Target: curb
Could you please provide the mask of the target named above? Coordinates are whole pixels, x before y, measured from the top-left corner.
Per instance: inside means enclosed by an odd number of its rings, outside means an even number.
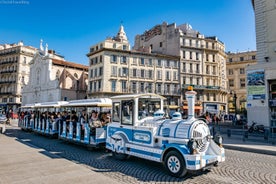
[[[256,153],[269,155],[276,156],[276,151],[272,150],[265,150],[257,148],[252,148],[240,147],[227,144],[224,144],[223,147],[227,149],[242,151],[247,152]]]

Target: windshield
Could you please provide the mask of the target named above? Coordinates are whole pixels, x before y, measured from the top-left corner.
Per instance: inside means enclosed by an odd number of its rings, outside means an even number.
[[[160,99],[146,98],[142,98],[138,100],[138,119],[142,119],[146,117],[153,117],[153,113],[158,110],[159,110],[161,106],[161,102]]]

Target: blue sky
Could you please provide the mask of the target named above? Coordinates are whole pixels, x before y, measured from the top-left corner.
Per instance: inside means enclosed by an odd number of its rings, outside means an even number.
[[[25,45],[30,45],[38,48],[40,39],[49,45],[49,49],[53,49],[60,54],[64,56],[66,60],[83,64],[88,65],[88,59],[86,56],[90,46],[102,41],[108,37],[116,35],[122,22],[131,45],[133,47],[135,35],[143,33],[156,25],[165,22],[169,24],[174,23],[178,25],[189,23],[194,29],[207,36],[217,36],[226,46],[226,51],[237,52],[252,50],[256,50],[255,26],[253,9],[251,4],[251,0],[173,0],[141,0],[137,1],[121,0],[0,0],[1,23],[0,26],[0,44],[9,43],[16,43],[22,39]]]

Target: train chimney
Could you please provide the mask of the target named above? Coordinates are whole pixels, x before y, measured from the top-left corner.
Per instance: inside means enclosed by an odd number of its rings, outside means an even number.
[[[194,119],[195,107],[195,95],[197,94],[194,90],[193,92],[193,88],[194,87],[190,86],[188,87],[188,91],[185,93],[187,101],[188,101],[188,119]]]

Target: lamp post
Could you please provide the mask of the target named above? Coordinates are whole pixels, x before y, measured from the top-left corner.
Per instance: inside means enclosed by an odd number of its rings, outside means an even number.
[[[237,113],[237,103],[236,105],[237,100],[237,96],[235,92],[236,91],[231,91],[230,94],[233,95],[234,111],[235,115],[234,114],[235,120],[235,124],[237,120],[236,118],[238,117],[236,117]]]

